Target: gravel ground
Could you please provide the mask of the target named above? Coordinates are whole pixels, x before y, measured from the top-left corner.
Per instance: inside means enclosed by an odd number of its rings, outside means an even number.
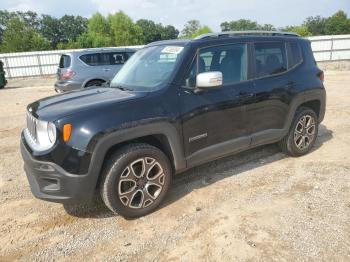
[[[19,136],[25,122],[25,108],[28,103],[45,96],[54,95],[52,80],[22,80],[10,81],[8,88],[0,91],[1,102],[0,133],[0,261],[20,260],[25,261],[78,261],[83,259],[87,261],[254,261],[350,261],[350,78],[350,71],[340,72],[326,72],[326,83],[328,99],[326,118],[320,127],[319,137],[313,151],[304,157],[290,158],[280,153],[276,145],[264,146],[193,169],[177,177],[164,204],[153,214],[134,220],[126,220],[111,213],[99,201],[89,207],[65,209],[60,205],[37,200],[32,195],[22,167],[22,161],[19,150]]]

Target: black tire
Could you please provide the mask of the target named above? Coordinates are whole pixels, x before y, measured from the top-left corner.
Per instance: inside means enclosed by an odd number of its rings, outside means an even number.
[[[172,169],[169,160],[163,152],[156,147],[146,144],[130,144],[115,152],[107,162],[103,171],[100,186],[100,192],[105,205],[113,212],[127,218],[136,218],[150,213],[156,209],[165,197],[171,183],[172,175]],[[139,177],[133,174],[143,174]]]
[[[288,133],[279,143],[282,150],[285,154],[295,157],[301,156],[307,154],[312,148],[316,140],[318,132],[318,124],[319,126],[317,114],[312,109],[305,107],[300,107],[297,111],[292,122],[290,129]],[[299,121],[303,122],[303,116],[306,121],[310,121],[307,119],[313,119],[314,125],[314,130],[309,126],[308,130],[304,131],[304,127],[301,129],[302,125]],[[302,132],[299,130],[303,130]],[[314,134],[311,136],[310,134]],[[299,144],[300,146],[296,145]]]
[[[94,86],[102,86],[102,84],[106,81],[100,80],[93,80],[89,81],[89,82],[85,84],[85,88],[86,88]]]

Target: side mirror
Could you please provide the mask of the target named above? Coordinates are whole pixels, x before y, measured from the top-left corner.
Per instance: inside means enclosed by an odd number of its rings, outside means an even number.
[[[198,74],[196,78],[197,87],[201,89],[207,89],[216,88],[221,86],[223,82],[223,76],[221,72],[219,71],[213,71],[211,72],[206,72]]]

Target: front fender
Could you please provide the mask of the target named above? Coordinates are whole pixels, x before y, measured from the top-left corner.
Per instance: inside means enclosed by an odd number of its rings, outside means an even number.
[[[89,169],[89,175],[95,177],[95,185],[101,171],[104,160],[109,149],[118,144],[139,138],[152,135],[164,135],[167,139],[173,158],[173,163],[176,171],[179,172],[186,169],[186,162],[183,151],[182,140],[175,126],[168,122],[163,122],[159,123],[154,123],[139,125],[139,126],[122,129],[106,134],[101,134],[94,138],[88,146],[87,151],[92,152],[92,156]]]

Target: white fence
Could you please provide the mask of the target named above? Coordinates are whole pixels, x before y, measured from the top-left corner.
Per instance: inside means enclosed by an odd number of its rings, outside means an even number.
[[[331,36],[316,36],[308,38],[311,42],[315,58],[317,62],[326,61],[335,61],[350,60],[350,35],[335,35]]]
[[[83,49],[71,49],[69,50],[64,50],[42,51],[30,52],[8,53],[0,54],[0,59],[4,64],[4,69],[6,73],[6,77],[9,78],[29,77],[49,75],[53,75],[56,73],[60,58],[61,54],[72,51],[85,50]],[[143,46],[132,46],[124,47],[117,47],[120,48],[139,48]],[[109,49],[114,47],[108,47],[102,49]],[[95,49],[101,50],[101,48],[97,48]]]
[[[7,78],[14,78],[21,77],[51,75],[55,74],[58,66],[60,55],[66,52],[73,51],[75,50],[55,50],[53,51],[44,51],[32,52],[14,53],[0,54],[0,58],[4,63],[4,69],[5,69]],[[335,35],[333,36],[317,36],[307,38],[312,42],[312,47],[316,61],[333,61],[350,60],[350,35]],[[135,48],[143,46],[131,46]]]

